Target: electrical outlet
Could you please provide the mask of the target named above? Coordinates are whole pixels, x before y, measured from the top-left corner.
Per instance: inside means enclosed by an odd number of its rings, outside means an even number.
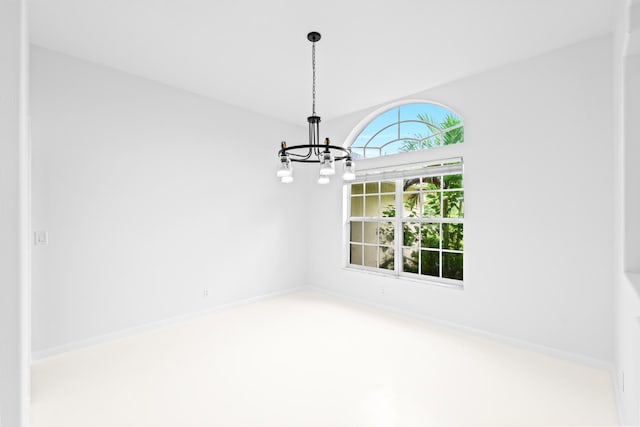
[[[203,297],[206,298],[209,296],[209,292],[208,288],[204,288],[203,291]]]

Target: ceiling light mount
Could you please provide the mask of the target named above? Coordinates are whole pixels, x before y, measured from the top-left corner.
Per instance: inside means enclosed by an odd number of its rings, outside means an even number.
[[[308,163],[317,163],[321,164],[319,183],[328,183],[329,176],[335,174],[335,161],[345,160],[347,165],[343,179],[349,181],[355,179],[354,165],[350,150],[340,146],[331,145],[329,138],[325,138],[324,143],[320,143],[319,125],[321,118],[316,113],[316,74],[315,43],[321,39],[321,34],[317,32],[309,32],[307,38],[312,44],[312,115],[307,118],[309,129],[309,143],[300,145],[288,146],[284,140],[278,153],[280,161],[277,175],[285,184],[293,181],[293,171],[291,162]]]
[[[310,42],[314,43],[319,41],[321,38],[321,34],[317,32],[313,31],[313,32],[308,33],[307,38]]]

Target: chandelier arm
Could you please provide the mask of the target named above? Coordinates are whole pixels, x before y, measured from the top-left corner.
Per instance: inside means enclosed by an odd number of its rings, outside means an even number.
[[[315,149],[316,146],[309,144],[302,144],[304,145],[289,146],[285,148],[280,150],[280,156],[285,154],[289,155],[292,162],[314,163],[320,163],[323,161],[318,158],[311,158],[307,152],[307,155],[295,153],[293,150],[308,149]],[[334,155],[334,159],[337,161],[346,159],[351,156],[350,150],[346,148],[339,146],[329,145],[325,145],[323,149],[342,153],[339,155]]]
[[[291,161],[304,161],[307,159],[311,158],[312,154],[313,154],[312,147],[308,145],[297,145],[299,146],[294,146],[283,149],[279,151],[278,155],[281,156],[285,155],[289,157]],[[308,150],[306,154],[302,154],[293,152],[287,152],[291,149],[298,149],[305,148],[308,147]],[[302,160],[297,160],[290,157],[296,157]]]
[[[312,153],[311,148],[310,148],[306,155],[304,154],[288,153],[289,156],[291,156],[299,158],[300,159],[295,159],[291,158],[292,161],[306,161],[306,160],[311,158]]]
[[[284,156],[288,156],[291,161],[299,161],[290,158],[295,157],[301,158],[304,160],[310,158],[313,153],[311,146],[305,145],[299,145],[297,146],[293,146],[282,149],[278,151],[278,156],[280,157]],[[293,152],[287,152],[291,149],[297,149],[304,148],[309,146],[309,148],[306,154],[302,154]]]
[[[319,133],[319,122],[317,122],[313,124],[314,130],[314,139],[313,144],[315,144],[315,152],[316,156],[320,156],[320,152]]]

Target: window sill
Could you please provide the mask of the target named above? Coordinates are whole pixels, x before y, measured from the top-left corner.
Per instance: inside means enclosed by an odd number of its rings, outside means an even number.
[[[341,268],[346,271],[365,274],[392,279],[416,283],[416,284],[434,286],[463,291],[464,290],[464,286],[463,282],[455,283],[457,282],[448,282],[424,279],[407,276],[384,273],[374,270],[370,270],[366,268],[362,268],[347,266]]]

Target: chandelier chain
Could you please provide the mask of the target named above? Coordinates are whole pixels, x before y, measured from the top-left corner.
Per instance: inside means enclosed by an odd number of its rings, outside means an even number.
[[[312,66],[313,74],[312,95],[312,115],[315,116],[316,114],[316,108],[315,110],[316,104],[316,69],[315,48],[315,42],[313,42],[312,45]]]

